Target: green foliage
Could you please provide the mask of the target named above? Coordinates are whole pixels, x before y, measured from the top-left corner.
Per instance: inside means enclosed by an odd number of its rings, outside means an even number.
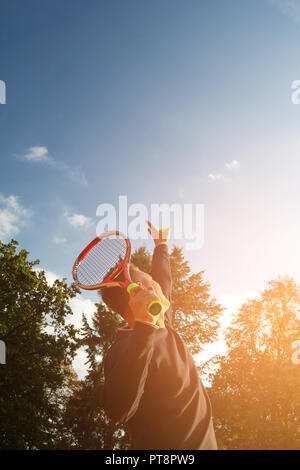
[[[235,449],[300,449],[300,373],[299,366],[292,363],[292,342],[300,338],[299,321],[295,318],[300,306],[300,287],[289,277],[271,281],[259,297],[245,302],[235,316],[226,336],[228,351],[227,357],[218,357],[213,362],[214,368],[218,365],[219,369],[213,378],[211,394],[215,419],[215,426],[220,448]]]
[[[138,268],[144,272],[149,273],[150,273],[151,269],[151,261],[152,257],[151,257],[150,253],[148,253],[145,246],[142,246],[133,253],[131,257],[131,262],[135,264]]]
[[[220,325],[219,320],[223,310],[221,306],[216,303],[216,299],[210,296],[210,285],[203,277],[203,271],[195,274],[190,274],[190,269],[187,261],[183,259],[182,249],[174,247],[170,256],[170,261],[173,281],[172,298],[172,304],[174,319],[174,327],[181,335],[193,354],[199,353],[202,349],[202,345],[215,341],[217,338]]]
[[[43,271],[33,270],[39,261],[31,262],[27,260],[28,252],[24,250],[17,251],[18,243],[13,240],[7,244],[0,243],[0,339],[6,343],[6,365],[0,365],[0,445],[2,449],[40,449],[53,448],[61,421],[66,396],[73,386],[74,376],[71,365],[77,348],[76,331],[72,325],[66,323],[66,317],[72,313],[67,301],[78,293],[78,288],[74,285],[68,287],[65,281],[56,280],[52,287],[48,285]]]
[[[36,269],[37,261],[28,261],[28,252],[24,250],[17,251],[18,243],[13,240],[7,244],[0,243],[0,339],[6,343],[6,365],[0,365],[0,449],[130,449],[130,439],[126,430],[108,419],[103,410],[102,396],[104,383],[103,358],[114,341],[117,329],[126,325],[123,319],[99,302],[90,327],[84,315],[81,338],[78,340],[76,329],[65,320],[72,312],[67,302],[80,291],[73,283],[69,288],[65,281],[56,280],[52,287],[47,284],[44,271]],[[293,279],[286,277],[271,281],[260,295],[245,302],[235,315],[226,335],[228,351],[226,356],[217,356],[210,361],[212,386],[210,394],[219,449],[300,449],[300,381],[299,366],[292,362],[293,342],[300,339],[299,322],[296,317],[300,309],[300,288]],[[172,302],[175,326],[193,354],[199,353],[203,345],[216,340],[222,308],[210,294],[210,284],[204,280],[203,271],[192,274],[180,248],[174,247],[170,256],[173,281]],[[88,374],[84,380],[78,380],[71,367],[78,346],[85,347],[88,355]],[[151,256],[143,246],[133,254],[132,261],[144,271],[151,272]]]
[[[130,448],[130,440],[126,430],[108,419],[103,409],[103,390],[104,384],[103,363],[103,359],[110,346],[114,341],[117,330],[117,328],[125,326],[124,320],[105,306],[101,304],[96,304],[97,310],[92,320],[92,326],[91,328],[83,314],[83,324],[81,345],[86,346],[87,350],[89,368],[87,377],[83,381],[78,382],[78,386],[73,395],[68,401],[64,418],[64,435],[70,435],[68,448],[99,450],[104,449],[126,449]]]

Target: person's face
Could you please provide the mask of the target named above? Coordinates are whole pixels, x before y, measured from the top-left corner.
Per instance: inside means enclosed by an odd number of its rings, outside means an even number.
[[[159,298],[162,304],[163,308],[157,323],[159,327],[162,326],[164,322],[164,312],[169,309],[170,303],[163,293],[160,286],[157,282],[152,279],[151,275],[142,271],[138,270],[131,270],[131,277],[134,282],[141,284],[143,288],[153,292],[155,296]]]

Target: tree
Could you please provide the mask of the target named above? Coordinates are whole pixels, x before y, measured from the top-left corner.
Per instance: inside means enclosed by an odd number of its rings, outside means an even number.
[[[220,304],[216,304],[216,299],[210,296],[210,284],[204,280],[204,270],[192,275],[188,262],[183,258],[182,249],[175,246],[170,255],[170,263],[173,283],[172,296],[172,306],[174,322],[174,326],[181,335],[193,354],[201,352],[203,345],[216,340],[217,338],[220,326],[219,320],[223,310]],[[151,269],[151,255],[146,251],[145,247],[141,247],[132,255],[132,262],[145,272],[150,273]]]
[[[215,426],[220,448],[237,449],[300,449],[300,367],[292,361],[293,352],[292,345],[294,341],[300,339],[299,322],[296,316],[300,306],[300,288],[293,279],[286,277],[268,282],[266,288],[259,296],[244,303],[236,314],[226,337],[228,354],[213,361],[219,369],[213,378],[211,394],[215,419]]]
[[[114,423],[108,419],[103,409],[102,395],[104,386],[103,359],[106,353],[114,340],[117,328],[126,326],[124,320],[102,304],[96,304],[97,310],[92,320],[92,328],[88,323],[85,316],[83,314],[83,324],[81,345],[85,346],[87,349],[89,369],[86,378],[78,382],[78,386],[73,394],[68,401],[64,418],[64,435],[70,434],[69,448],[98,450],[107,449],[126,449],[130,448],[130,439],[124,427]]]
[[[97,304],[97,310],[90,326],[83,316],[84,326],[81,344],[87,347],[89,369],[87,377],[80,384],[78,389],[69,401],[65,418],[65,426],[73,437],[73,441],[76,448],[85,449],[130,449],[130,439],[127,433],[126,428],[112,422],[107,418],[103,410],[102,393],[104,384],[103,365],[103,359],[108,349],[114,341],[117,328],[126,326],[124,320],[102,304]],[[174,247],[170,256],[173,281],[172,305],[175,316],[175,325],[186,342],[192,353],[198,353],[204,343],[212,341],[216,338],[219,326],[219,318],[222,312],[221,306],[216,304],[215,299],[210,298],[209,284],[203,280],[203,272],[196,274],[191,274],[187,261],[184,261],[181,249]],[[151,272],[151,255],[147,252],[145,247],[141,247],[132,256],[131,260],[144,272]]]
[[[216,340],[218,336],[220,326],[219,322],[223,309],[210,294],[210,283],[204,280],[204,271],[192,274],[188,262],[184,260],[181,248],[174,247],[170,256],[170,261],[173,281],[172,298],[172,304],[174,319],[174,326],[190,349],[192,354],[198,354],[203,349],[202,346]]]
[[[5,365],[0,365],[0,445],[2,449],[48,449],[54,448],[63,412],[66,397],[73,387],[75,376],[71,366],[77,347],[76,329],[70,324],[66,324],[66,316],[73,314],[67,302],[78,293],[79,289],[73,284],[69,288],[65,281],[56,280],[51,288],[47,283],[44,271],[33,269],[40,262],[37,260],[32,262],[27,260],[28,252],[23,249],[17,253],[18,243],[13,240],[7,244],[0,243],[0,339],[5,342],[7,354]]]

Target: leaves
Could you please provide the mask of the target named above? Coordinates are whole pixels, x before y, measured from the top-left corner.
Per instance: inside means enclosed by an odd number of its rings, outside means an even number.
[[[210,284],[204,280],[204,272],[202,271],[194,274],[190,274],[190,269],[187,262],[183,259],[182,249],[174,247],[170,256],[171,269],[173,281],[172,300],[172,306],[174,314],[174,326],[181,335],[193,354],[201,352],[203,345],[211,342],[217,339],[220,326],[219,321],[223,311],[221,305],[217,304],[215,299],[210,297]]]
[[[0,437],[2,449],[33,449],[52,448],[60,422],[64,399],[74,375],[71,365],[77,348],[77,334],[73,326],[65,323],[66,316],[72,313],[67,301],[79,292],[75,284],[68,287],[65,281],[56,281],[52,287],[48,285],[43,271],[35,271],[33,268],[39,261],[27,261],[28,253],[25,249],[17,252],[18,243],[13,240],[7,244],[0,243],[0,337],[6,343],[6,364],[0,368]]]
[[[296,316],[300,303],[300,289],[292,278],[280,278],[269,282],[265,290],[258,296],[245,302],[234,316],[231,328],[229,328],[226,337],[228,353],[225,357],[218,357],[212,368],[219,367],[213,378],[211,393],[217,436],[220,443],[230,449],[298,449],[300,444],[299,426],[300,406],[300,370],[291,362],[293,339],[300,338],[299,323]]]

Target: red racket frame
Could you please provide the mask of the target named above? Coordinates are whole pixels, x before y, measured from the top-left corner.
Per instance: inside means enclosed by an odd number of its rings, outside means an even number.
[[[109,283],[110,287],[119,286],[125,288],[134,281],[131,280],[129,269],[129,264],[131,253],[131,245],[129,241],[125,235],[121,232],[117,231],[109,231],[103,233],[90,242],[79,255],[76,260],[73,266],[72,272],[75,283],[80,287],[87,290],[95,290],[105,286]],[[126,243],[126,253],[124,258],[122,262],[115,271],[107,278],[101,283],[89,286],[84,285],[79,282],[77,278],[77,271],[80,264],[85,257],[97,243],[101,242],[105,238],[109,237],[110,235],[114,235],[119,236],[124,238]],[[125,281],[112,281],[123,271],[124,273]]]
[[[131,254],[131,245],[129,240],[122,232],[116,231],[108,231],[103,233],[90,242],[80,254],[77,258],[73,266],[72,272],[75,283],[80,287],[87,290],[96,290],[102,287],[112,287],[119,286],[126,289],[129,294],[131,288],[138,287],[140,286],[132,281],[129,270],[129,265]],[[94,246],[102,240],[111,235],[116,235],[124,238],[126,243],[126,253],[122,262],[112,274],[101,283],[90,286],[86,286],[80,283],[77,278],[77,271],[80,264],[85,257]],[[154,300],[148,304],[148,309],[151,314],[157,316],[160,312],[162,307],[160,301]],[[125,281],[113,281],[123,270]]]

